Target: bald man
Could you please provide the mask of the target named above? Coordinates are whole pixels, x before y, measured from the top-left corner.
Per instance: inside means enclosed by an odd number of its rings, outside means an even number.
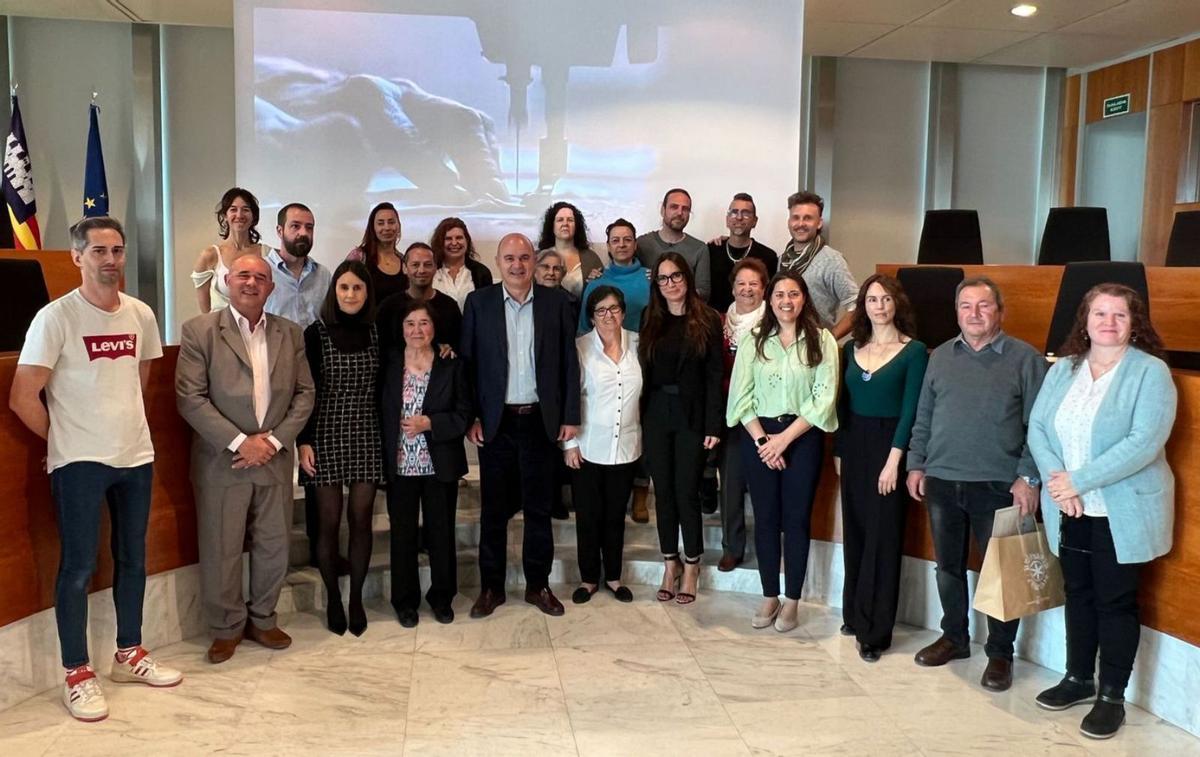
[[[506,601],[505,587],[508,520],[519,510],[524,510],[523,566],[526,585],[525,600],[548,615],[562,615],[563,607],[548,586],[554,548],[550,514],[554,483],[554,467],[559,457],[557,442],[574,438],[580,423],[580,380],[574,337],[576,324],[568,297],[562,289],[534,285],[535,252],[529,239],[519,234],[508,234],[500,241],[496,261],[502,282],[471,292],[465,302],[460,351],[472,367],[476,396],[477,420],[468,433],[468,439],[479,447],[481,475],[480,595],[470,612],[473,618],[485,617]]]
[[[213,640],[206,657],[214,664],[230,659],[243,636],[275,650],[288,647],[292,639],[277,626],[275,608],[288,566],[288,504],[292,494],[293,446],[313,407],[315,393],[299,325],[264,311],[264,304],[274,288],[271,267],[259,256],[241,256],[234,261],[226,278],[231,307],[198,316],[184,323],[176,372],[178,411],[195,430],[191,458],[191,473],[196,499],[202,599],[206,618]],[[242,598],[242,552],[248,531],[250,538],[250,597]]]

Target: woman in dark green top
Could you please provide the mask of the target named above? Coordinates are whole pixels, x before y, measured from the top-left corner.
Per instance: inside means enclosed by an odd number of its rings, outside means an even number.
[[[861,659],[873,663],[890,644],[897,609],[901,561],[907,502],[904,492],[903,454],[908,445],[928,357],[926,346],[915,338],[910,304],[898,280],[878,273],[867,279],[860,288],[852,322],[852,339],[845,344],[843,381],[839,404],[839,430],[835,440],[834,455],[840,462],[845,568],[842,634],[856,636]]]

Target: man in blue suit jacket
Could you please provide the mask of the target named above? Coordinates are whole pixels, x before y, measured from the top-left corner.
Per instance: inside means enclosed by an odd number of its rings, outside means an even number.
[[[563,607],[547,586],[554,550],[550,516],[558,442],[574,438],[580,423],[580,382],[578,360],[574,342],[575,322],[568,298],[562,290],[543,287],[532,283],[535,259],[532,242],[521,234],[508,234],[500,242],[496,260],[503,281],[470,293],[465,304],[460,351],[473,368],[478,418],[466,437],[480,448],[481,481],[480,594],[471,611],[471,617],[486,617],[505,601],[505,586],[508,519],[519,509],[524,510],[523,566],[526,583],[525,600],[549,615],[562,615]]]

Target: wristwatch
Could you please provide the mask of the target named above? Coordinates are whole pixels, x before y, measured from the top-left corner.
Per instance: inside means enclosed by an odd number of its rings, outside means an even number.
[[[761,447],[768,442],[768,437],[764,435],[759,437],[755,439],[755,443],[756,447]]]
[[[1037,488],[1041,482],[1037,477],[1023,475],[1021,477],[1025,482],[1028,486]]]

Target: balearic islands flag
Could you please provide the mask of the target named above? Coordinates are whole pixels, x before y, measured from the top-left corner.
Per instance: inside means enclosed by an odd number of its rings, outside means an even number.
[[[36,206],[30,157],[17,97],[13,94],[11,127],[5,142],[2,179],[0,183],[13,233],[17,249],[36,250],[41,248],[40,232],[36,216]]]

